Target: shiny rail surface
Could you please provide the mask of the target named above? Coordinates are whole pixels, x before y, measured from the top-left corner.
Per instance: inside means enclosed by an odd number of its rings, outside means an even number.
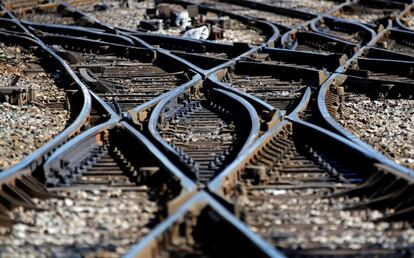
[[[141,1],[51,0],[5,0],[0,5],[0,33],[3,79],[0,88],[0,113],[5,125],[12,124],[10,140],[15,140],[21,129],[47,133],[37,121],[44,110],[50,111],[52,119],[61,119],[65,112],[65,125],[51,136],[49,141],[27,151],[27,157],[0,172],[0,256],[188,257],[411,257],[414,253],[412,220],[414,167],[413,156],[414,39],[412,29],[414,3],[410,0],[294,0],[145,0]],[[37,118],[22,125],[19,121],[33,111],[33,104],[39,111]],[[9,113],[24,110],[18,117],[10,117]],[[0,153],[7,151],[6,145],[0,141]],[[49,91],[54,84],[60,91]],[[8,155],[18,155],[12,149]]]

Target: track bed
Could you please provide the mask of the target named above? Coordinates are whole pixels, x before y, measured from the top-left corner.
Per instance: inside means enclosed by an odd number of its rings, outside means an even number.
[[[40,212],[16,210],[14,216],[32,225],[17,224],[12,230],[2,229],[2,235],[0,239],[0,254],[5,257],[18,255],[22,257],[32,255],[50,257],[68,257],[121,255],[127,251],[130,246],[134,244],[150,230],[147,225],[154,219],[157,211],[157,204],[149,200],[148,192],[145,186],[140,191],[104,190],[74,190],[59,194],[65,199],[34,200],[35,205],[48,210]]]
[[[18,46],[10,46],[0,42],[0,50],[2,57],[0,64],[0,69],[2,73],[2,81],[0,87],[0,99],[4,103],[0,104],[1,116],[0,121],[2,125],[1,129],[0,152],[0,170],[3,170],[17,163],[47,142],[64,129],[70,123],[71,113],[68,100],[61,83],[53,78],[53,74],[45,70],[41,65],[48,60],[39,58],[29,50]]]
[[[192,0],[191,2],[194,3],[205,4],[211,6],[220,10],[224,10],[230,12],[238,14],[252,17],[265,20],[269,22],[281,25],[288,26],[298,26],[306,21],[305,19],[298,18],[290,16],[287,14],[281,14],[273,12],[254,9],[242,6],[229,3],[214,1]]]
[[[237,173],[226,175],[234,179],[234,189],[229,188],[230,178],[224,185],[225,193],[235,205],[235,212],[250,228],[289,257],[405,257],[413,252],[412,241],[414,230],[405,216],[395,216],[398,212],[383,206],[394,204],[385,201],[388,194],[399,190],[396,185],[384,191],[377,188],[380,184],[379,178],[383,175],[384,167],[374,164],[369,166],[363,156],[355,156],[355,152],[346,152],[345,147],[338,143],[336,151],[329,150],[329,141],[322,143],[319,138],[321,133],[316,133],[315,130],[302,125],[286,125],[257,149],[244,159],[245,165],[239,168]],[[348,157],[341,155],[344,150]]]
[[[242,42],[253,44],[264,44],[268,36],[256,26],[252,26],[247,22],[241,21],[220,12],[224,9],[212,10],[197,9],[196,13],[189,15],[189,11],[187,7],[181,5],[169,3],[160,3],[156,4],[152,1],[147,1],[132,3],[127,7],[119,1],[114,1],[106,6],[103,11],[95,5],[91,5],[83,9],[87,14],[106,24],[132,31],[137,30],[165,35],[180,36],[196,39],[206,39],[224,43]]]
[[[184,162],[189,166],[196,177],[197,181],[204,182],[208,182],[235,157],[243,145],[246,138],[246,126],[240,118],[236,115],[235,110],[229,106],[214,104],[210,96],[200,93],[192,96],[186,100],[187,103],[176,110],[158,125],[160,136],[178,152]]]
[[[190,80],[191,74],[180,68],[168,66],[166,62],[161,58],[155,59],[154,55],[151,51],[135,49],[133,48],[121,47],[125,52],[117,52],[109,47],[108,51],[86,51],[74,48],[71,46],[57,46],[58,50],[65,59],[83,80],[87,86],[112,107],[116,112],[126,111],[162,95],[176,88]],[[135,51],[147,53],[154,58],[149,58],[140,59],[140,53],[134,56],[133,51]]]
[[[264,101],[277,109],[284,110],[290,112],[294,107],[295,100],[299,99],[306,87],[300,80],[297,81],[281,80],[270,75],[266,76],[258,76],[240,75],[232,73],[228,73],[224,79],[224,82],[228,83],[234,87],[239,89]]]
[[[348,130],[356,135],[363,141],[368,143],[378,150],[384,153],[389,157],[398,163],[414,168],[414,155],[413,151],[414,131],[412,117],[414,102],[412,99],[379,99],[371,98],[365,95],[352,92],[344,96],[344,100],[339,107],[337,117],[338,121]]]
[[[120,125],[102,134],[93,134],[82,140],[75,139],[62,148],[64,154],[47,161],[45,168],[45,174],[48,193],[42,198],[25,199],[25,206],[13,209],[9,215],[16,222],[8,228],[2,228],[0,236],[0,255],[5,256],[25,256],[29,255],[53,257],[112,256],[121,256],[165,217],[167,202],[178,196],[181,190],[180,182],[170,173],[160,161],[161,157],[156,157],[141,146],[135,132]],[[135,148],[140,148],[141,162],[133,159]],[[79,148],[80,152],[71,152],[73,148]],[[65,167],[57,169],[65,161]]]

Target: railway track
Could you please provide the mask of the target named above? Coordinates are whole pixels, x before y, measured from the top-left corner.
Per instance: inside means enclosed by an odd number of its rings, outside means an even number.
[[[44,161],[57,148],[73,137],[98,123],[105,121],[111,116],[103,105],[88,94],[86,89],[56,55],[42,44],[27,37],[0,32],[1,44],[3,83],[1,87],[2,115],[2,135],[1,202],[1,209],[0,222],[2,232],[11,233],[2,227],[10,227],[17,223],[21,223],[19,215],[14,214],[15,209],[37,210],[30,198],[34,197],[38,198],[53,197],[34,174],[40,169]],[[7,246],[11,245],[7,236],[6,237]],[[7,247],[0,251],[2,253]]]
[[[198,41],[181,37],[176,37],[161,35],[150,33],[138,33],[131,33],[131,35],[135,36],[143,40],[152,46],[156,46],[165,49],[180,53],[200,54],[209,57],[213,57],[218,59],[223,58],[235,58],[251,49],[244,44],[232,46],[227,44],[222,44],[213,42],[205,41]]]
[[[314,31],[318,32],[338,38],[354,44],[359,44],[364,45],[370,42],[375,36],[375,32],[369,28],[364,26],[360,24],[356,24],[351,22],[347,22],[332,18],[326,17],[320,20],[315,20],[315,22],[311,23],[311,26]]]
[[[45,163],[44,174],[48,188],[43,190],[47,199],[23,199],[32,206],[30,210],[15,209],[10,213],[19,223],[2,230],[0,237],[0,251],[2,255],[68,256],[120,256],[154,227],[168,214],[168,202],[192,189],[192,183],[180,181],[179,174],[162,161],[162,155],[149,152],[150,144],[144,145],[142,136],[128,125],[112,123],[103,128],[94,130],[80,136],[56,151],[60,154],[54,156]],[[133,158],[137,149],[143,159],[139,161]],[[25,189],[20,189],[19,195],[26,196]],[[12,247],[7,247],[12,243]]]
[[[134,39],[139,36],[139,41],[134,41],[132,44],[139,45],[151,45],[155,47],[162,47],[163,49],[170,50],[171,54],[188,62],[187,65],[202,73],[208,73],[210,69],[214,69],[218,66],[228,62],[233,58],[237,58],[242,55],[245,55],[246,51],[252,50],[247,44],[241,44],[234,47],[230,45],[205,41],[203,42],[196,41],[189,39],[185,39],[181,37],[166,37],[162,35],[146,34],[138,33],[133,35]],[[35,32],[41,37],[47,36],[62,35],[85,38],[92,38],[100,41],[113,42],[130,45],[131,42],[127,41],[128,38],[124,36],[116,36],[109,34],[102,35],[100,32],[92,35],[88,33],[74,29],[69,32],[60,34],[55,33],[55,28],[48,28],[40,27]]]
[[[346,55],[340,54],[327,54],[312,52],[307,52],[291,50],[274,48],[267,48],[251,56],[244,58],[248,61],[256,61],[267,64],[286,65],[294,66],[298,67],[305,68],[317,69],[330,72],[335,71],[337,68],[345,63],[347,59]],[[321,62],[314,63],[314,59],[321,60]]]
[[[333,135],[328,136],[321,129],[302,122],[284,122],[253,147],[242,158],[242,162],[224,171],[222,177],[211,183],[211,188],[234,204],[236,214],[254,231],[289,257],[353,257],[357,256],[372,257],[399,257],[412,254],[411,237],[413,231],[409,222],[408,207],[401,189],[408,189],[411,179],[369,159],[363,154],[351,147],[349,143]],[[378,187],[384,183],[390,186],[384,188]],[[335,143],[335,150],[329,147]],[[404,186],[397,186],[399,181]]]
[[[149,125],[150,132],[160,145],[172,155],[174,159],[181,163],[184,170],[188,171],[188,174],[198,182],[205,183],[211,180],[237,156],[243,148],[252,142],[258,136],[259,130],[257,113],[249,104],[233,94],[217,89],[200,88],[196,85],[183,92],[172,95],[167,99],[152,113]]]
[[[350,3],[333,12],[332,15],[341,19],[358,22],[364,24],[369,24],[373,26],[377,26],[382,25],[386,27],[391,19],[395,18],[398,14],[400,12],[405,8],[404,4],[396,2],[390,1],[366,1],[362,0],[355,3]]]
[[[382,60],[378,60],[366,58],[362,58],[360,59],[356,59],[351,66],[347,69],[346,74],[352,75],[356,76],[375,80],[383,83],[390,82],[398,82],[405,83],[409,85],[413,83],[410,70],[412,64],[401,61]],[[393,87],[392,83],[389,87]],[[384,68],[386,65],[387,69]]]
[[[5,170],[18,163],[37,149],[44,145],[72,124],[79,115],[82,97],[75,86],[65,83],[65,75],[63,71],[60,72],[52,69],[54,62],[50,55],[40,53],[40,49],[26,38],[19,38],[31,48],[8,43],[3,40],[0,44],[0,50],[2,57],[0,68],[2,72],[2,82],[0,88],[0,94],[2,115],[1,160],[0,170]]]
[[[385,75],[376,73],[376,76],[369,76],[370,79],[350,76],[342,83],[332,87],[332,90],[327,93],[326,97],[327,109],[333,117],[349,131],[355,134],[362,140],[368,143],[376,149],[397,162],[408,167],[412,168],[414,163],[410,145],[412,134],[410,112],[412,112],[413,96],[412,84],[410,78],[405,78],[398,75]],[[337,92],[338,87],[345,89],[344,94]],[[388,67],[395,65],[389,62]]]
[[[306,18],[302,17],[298,15],[292,15],[292,13],[286,12],[281,11],[277,12],[272,11],[271,8],[265,10],[266,8],[261,9],[255,8],[249,8],[241,5],[237,5],[239,2],[228,1],[230,2],[220,1],[214,1],[192,0],[188,2],[199,4],[202,4],[213,7],[220,10],[224,10],[227,12],[235,13],[248,16],[259,19],[262,19],[274,24],[279,25],[291,27],[297,27],[306,22]]]
[[[56,3],[45,1],[2,1],[0,40],[24,46],[27,51],[8,45],[0,45],[4,86],[0,86],[1,124],[11,124],[9,132],[16,132],[15,120],[8,112],[32,112],[37,124],[47,125],[48,120],[41,117],[38,110],[47,109],[51,120],[61,119],[62,123],[44,144],[36,139],[41,149],[27,149],[27,158],[0,172],[0,256],[93,257],[322,257],[410,257],[414,255],[412,219],[413,147],[413,80],[412,33],[409,26],[412,4],[409,0],[390,1],[376,0],[358,1],[212,0],[117,1],[74,0]],[[58,101],[51,100],[43,94],[54,96]],[[4,141],[15,141],[15,134]],[[8,155],[15,156],[14,151],[4,151]],[[29,131],[34,128],[26,119]]]
[[[145,257],[149,258],[168,257],[217,257],[221,258],[234,257],[240,258],[245,257],[278,257],[279,253],[273,250],[264,243],[260,243],[256,237],[246,230],[244,226],[234,221],[232,215],[215,200],[209,196],[206,192],[202,191],[185,203],[180,211],[168,221],[166,221],[158,226],[156,230],[156,234],[146,237],[142,242],[133,247],[127,255],[129,257]],[[240,245],[236,239],[241,240],[244,244]],[[223,246],[223,242],[229,243]]]
[[[156,52],[144,49],[123,46],[114,44],[63,36],[54,36],[53,38],[49,38],[55,49],[68,63],[71,67],[92,91],[93,91],[117,112],[126,111],[146,102],[155,99],[189,81],[196,75],[194,73],[183,66],[169,66],[174,60],[163,54],[156,54]],[[45,42],[50,43],[46,38]]]
[[[246,14],[245,11],[252,10],[241,7],[232,5],[228,5],[224,3],[216,3],[213,5],[193,5],[194,1],[163,1],[164,4],[182,4],[182,6],[186,7],[188,12],[194,13],[191,9],[196,9],[192,23],[192,27],[193,27],[200,31],[200,26],[205,25],[210,28],[209,35],[207,38],[199,38],[202,39],[207,39],[222,43],[232,43],[236,42],[240,43],[261,44],[274,41],[275,40],[278,32],[276,28],[262,21],[253,19]],[[198,39],[190,34],[195,30],[187,30],[183,35],[196,39]]]
[[[390,59],[408,61],[414,61],[413,57],[414,53],[413,48],[411,43],[411,39],[413,35],[411,32],[407,32],[395,29],[390,29],[385,31],[382,36],[378,38],[374,45],[366,51],[365,56],[369,58]]]
[[[236,63],[234,68],[230,69],[221,80],[229,85],[261,100],[278,110],[283,110],[289,114],[296,107],[302,96],[307,88],[316,88],[325,80],[325,76],[323,72],[314,69],[304,68],[303,69],[280,65],[259,64],[252,62],[241,62]]]
[[[113,1],[110,3],[99,3],[95,1],[87,1],[82,5],[76,2],[73,7],[66,4],[55,4],[45,10],[40,7],[36,9],[37,11],[30,13],[23,13],[20,17],[35,23],[47,23],[67,25],[77,25],[95,27],[102,29],[111,30],[111,26],[132,32],[138,30],[148,32],[155,32],[158,34],[189,37],[187,38],[210,40],[227,43],[242,42],[253,44],[261,44],[272,38],[274,33],[274,28],[269,25],[259,21],[253,23],[247,18],[212,8],[200,9],[197,7],[187,10],[186,6],[170,3],[165,3],[155,4],[154,1],[143,1],[131,4],[128,8],[120,1]],[[188,15],[191,11],[191,17]]]
[[[178,119],[172,119],[165,122],[162,126],[162,137],[171,144],[177,147],[190,157],[194,163],[194,167],[198,170],[198,180],[203,181],[209,180],[215,175],[215,171],[224,166],[223,161],[232,157],[231,153],[233,148],[237,151],[242,143],[241,134],[238,130],[241,120],[234,123],[235,119],[234,115],[227,118],[226,115],[229,111],[214,107],[214,104],[209,101],[203,96],[197,96],[189,101],[189,106],[178,110],[181,115]]]
[[[341,53],[346,55],[351,56],[355,53],[358,48],[358,45],[334,38],[334,37],[314,32],[298,31],[293,31],[285,34],[282,38],[281,43],[284,48],[300,51],[313,52],[327,54]]]

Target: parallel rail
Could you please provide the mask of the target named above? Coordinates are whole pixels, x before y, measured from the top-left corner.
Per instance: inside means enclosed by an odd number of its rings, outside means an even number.
[[[206,86],[194,85],[176,93],[165,99],[154,109],[149,121],[149,132],[163,149],[169,153],[175,161],[181,163],[184,170],[199,183],[206,183],[213,178],[233,159],[245,148],[251,144],[259,135],[259,118],[253,107],[244,100],[233,94],[220,89],[210,88]]]
[[[354,239],[343,242],[341,233],[345,231],[352,235],[366,235],[367,238],[381,221],[389,221],[390,228],[381,229],[391,235],[395,232],[392,225],[396,226],[398,232],[411,230],[410,226],[400,228],[396,225],[410,221],[410,202],[404,196],[411,188],[412,177],[388,167],[368,152],[354,144],[313,125],[297,120],[283,122],[265,135],[243,155],[209,185],[210,189],[234,205],[235,214],[247,224],[254,231],[289,256],[319,257],[324,256],[347,257],[363,253],[382,258],[400,252],[402,254],[413,251],[404,245],[387,249],[387,241],[394,241],[391,237],[383,242],[375,243],[364,242],[365,237],[359,240],[357,251],[352,246]],[[375,226],[369,230],[364,232],[360,227],[362,222]],[[359,222],[348,223],[351,218]],[[378,218],[372,215],[379,210]],[[336,145],[335,151],[329,146]],[[325,241],[323,235],[330,236]],[[273,227],[265,226],[270,223]]]
[[[92,0],[78,0],[63,2],[22,0],[4,3],[0,20],[0,36],[5,41],[24,45],[47,54],[61,72],[80,102],[70,107],[78,107],[68,128],[16,166],[0,173],[0,223],[9,227],[22,224],[27,213],[40,215],[45,204],[55,212],[54,204],[63,196],[66,210],[73,192],[99,191],[97,202],[122,200],[118,196],[157,203],[155,213],[144,211],[116,215],[126,219],[129,228],[117,232],[125,241],[108,238],[87,250],[74,246],[71,252],[121,255],[137,241],[126,257],[210,257],[351,257],[361,255],[377,257],[410,256],[414,251],[409,239],[412,235],[413,187],[413,170],[392,160],[390,152],[381,153],[375,144],[364,142],[338,123],[341,109],[354,94],[373,101],[413,101],[413,44],[409,21],[413,5],[411,0],[339,1],[306,1],[240,0],[232,1],[166,0],[139,10],[143,23],[130,25],[118,27],[108,19],[97,20],[99,10],[110,7]],[[189,11],[192,26],[211,25],[214,29],[208,40],[198,40],[178,35],[161,35],[147,31],[156,20],[169,11]],[[248,40],[223,35],[245,29],[262,37]],[[5,100],[21,102],[26,100],[9,95]],[[142,224],[134,224],[133,216],[143,216]],[[79,195],[74,204],[75,210],[84,200]],[[144,223],[149,216],[154,216],[150,224]],[[0,235],[0,245],[7,239]],[[41,224],[32,227],[43,231]],[[203,190],[191,198],[198,188]]]

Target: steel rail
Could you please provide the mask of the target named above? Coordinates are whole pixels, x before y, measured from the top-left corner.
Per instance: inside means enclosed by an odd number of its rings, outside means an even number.
[[[80,91],[83,97],[83,101],[82,106],[78,115],[71,125],[70,125],[47,143],[25,158],[19,163],[12,167],[0,173],[0,183],[5,184],[10,183],[17,178],[23,175],[27,175],[33,172],[53,151],[56,147],[61,145],[67,141],[71,137],[79,133],[81,129],[84,125],[90,113],[91,107],[91,98],[87,89],[78,78],[77,78],[64,61],[48,48],[41,44],[37,41],[30,38],[8,34],[0,33],[0,37],[5,41],[12,42],[16,44],[25,44],[37,46],[48,55],[51,59],[55,60],[57,64],[69,77],[73,81]]]
[[[165,151],[168,155],[172,156],[174,161],[180,162],[185,169],[192,170],[182,160],[182,155],[177,150],[167,143],[163,137],[160,134],[158,130],[158,123],[167,106],[176,101],[179,97],[187,92],[195,91],[201,85],[188,84],[187,87],[173,93],[159,103],[151,114],[148,124],[148,129],[151,136],[157,143],[158,146]],[[259,135],[259,118],[254,108],[246,101],[240,97],[230,92],[212,87],[210,90],[219,98],[228,103],[236,103],[243,109],[241,110],[245,115],[247,119],[243,120],[248,129],[248,135],[244,137],[242,145],[235,155],[237,156],[240,152],[255,141]],[[233,112],[236,110],[231,110],[229,111]]]
[[[174,215],[171,216],[161,224],[159,225],[141,241],[130,249],[124,256],[126,258],[137,258],[141,257],[152,258],[158,257],[158,252],[163,251],[163,246],[165,247],[168,242],[168,239],[175,238],[171,233],[172,229],[183,221],[187,214],[191,213],[198,214],[204,209],[210,207],[217,220],[224,221],[226,232],[232,232],[233,238],[243,241],[244,245],[242,246],[237,246],[237,248],[243,248],[244,255],[248,257],[264,257],[281,258],[285,257],[284,255],[274,249],[252,232],[242,223],[238,220],[216,200],[210,196],[207,192],[201,191],[190,199],[179,208]]]

